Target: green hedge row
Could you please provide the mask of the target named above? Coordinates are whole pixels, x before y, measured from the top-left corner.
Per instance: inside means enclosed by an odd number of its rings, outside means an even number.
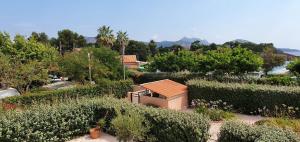
[[[202,77],[203,75],[197,73],[183,72],[170,73],[168,72],[160,72],[156,73],[148,72],[150,73],[145,73],[133,75],[133,77],[132,77],[135,83],[140,84],[155,81],[166,79],[169,79],[183,84],[190,79]]]
[[[289,130],[284,130],[276,127],[264,126],[251,126],[238,122],[226,122],[221,128],[220,136],[219,138],[219,142],[299,142],[300,140],[299,136],[295,133]]]
[[[208,101],[212,101],[221,100],[228,103],[228,104],[233,105],[233,108],[238,111],[244,113],[252,114],[257,113],[259,109],[267,108],[270,112],[275,111],[276,106],[280,106],[283,104],[290,107],[296,108],[296,107],[300,108],[300,87],[277,86],[265,85],[246,84],[240,83],[222,83],[214,81],[199,80],[195,79],[196,80],[189,80],[187,83],[189,91],[189,101],[196,99],[203,99]],[[300,117],[299,110],[296,115]]]
[[[110,133],[114,132],[110,126],[111,120],[116,116],[116,112],[121,110],[124,111],[135,111],[145,116],[146,120],[149,121],[150,127],[149,135],[153,136],[158,142],[169,142],[173,141],[184,142],[205,142],[208,138],[209,120],[208,118],[198,114],[179,112],[137,105],[117,99],[106,97],[97,97],[92,99],[88,98],[84,98],[79,100],[72,100],[66,101],[62,104],[59,103],[51,105],[35,105],[31,108],[21,112],[9,112],[0,116],[0,141],[11,142],[27,141],[34,142],[47,141],[62,142],[87,133],[89,128],[94,125],[101,118],[105,117],[107,121],[105,128]]]
[[[196,78],[208,80],[213,81],[217,81],[227,83],[249,83],[260,84],[270,85],[291,86],[299,86],[300,84],[300,80],[295,78],[291,78],[291,76],[270,76],[262,78],[257,78],[248,76],[244,76],[224,75],[204,75],[199,73],[181,72],[170,73],[166,72],[160,72],[156,73],[141,73],[132,75],[134,82],[138,84],[150,82],[165,79],[170,79],[177,82],[185,84],[184,83],[187,81],[191,79],[196,79]]]
[[[83,86],[74,88],[59,90],[46,91],[35,93],[31,93],[19,96],[10,97],[3,100],[3,102],[8,103],[23,105],[28,105],[36,103],[50,103],[55,101],[59,101],[72,98],[87,97],[93,97],[105,94],[113,94],[115,97],[120,98],[125,97],[125,96],[129,90],[131,92],[133,83],[132,80],[125,80],[120,81],[112,81],[104,83],[91,86]]]

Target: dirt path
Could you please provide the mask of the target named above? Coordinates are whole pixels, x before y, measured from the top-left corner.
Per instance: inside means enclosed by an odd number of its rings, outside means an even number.
[[[209,138],[208,142],[216,142],[218,138],[218,133],[219,135],[220,129],[221,127],[224,122],[225,121],[221,121],[217,122],[211,122],[210,125],[211,125],[209,131],[210,136],[211,134],[210,140]],[[244,123],[249,124],[251,125],[260,120],[265,119],[266,119],[265,117],[257,116],[248,115],[240,114],[236,114],[236,120],[239,121],[240,121]]]

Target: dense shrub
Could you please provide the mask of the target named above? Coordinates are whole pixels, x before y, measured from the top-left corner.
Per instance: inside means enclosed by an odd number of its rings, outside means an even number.
[[[243,113],[255,114],[260,113],[257,111],[264,108],[268,110],[269,114],[276,113],[276,108],[283,104],[286,106],[292,107],[299,111],[300,103],[300,88],[298,87],[277,86],[263,85],[248,84],[238,83],[222,83],[214,81],[198,80],[191,80],[187,82],[189,90],[189,101],[196,99],[203,99],[207,101],[212,101],[221,100],[226,102],[231,105],[233,105],[233,109]],[[298,111],[294,114],[299,117],[300,115]]]
[[[36,106],[21,112],[9,112],[0,116],[0,141],[10,142],[27,141],[35,142],[38,141],[65,141],[79,135],[87,133],[89,127],[94,125],[101,117],[102,119],[105,115],[106,123],[104,130],[112,134],[114,131],[111,126],[111,120],[116,117],[116,112],[121,111],[134,111],[144,116],[146,121],[150,124],[149,133],[148,135],[155,137],[157,141],[164,142],[176,141],[181,142],[205,142],[208,138],[208,134],[209,122],[208,118],[198,114],[180,112],[153,108],[134,104],[123,101],[117,99],[104,97],[104,98],[83,99],[66,101],[62,104],[44,105],[38,105]]]
[[[264,125],[275,126],[285,129],[289,129],[295,132],[300,135],[300,120],[298,119],[294,119],[278,118],[269,118],[271,119],[266,119],[258,121],[254,124],[259,125]]]
[[[269,76],[261,78],[258,78],[245,75],[241,75],[237,76],[235,75],[223,75],[209,74],[205,75],[200,73],[182,72],[171,73],[169,72],[159,72],[157,73],[153,72],[150,72],[146,73],[132,73],[131,75],[135,83],[139,84],[149,82],[165,79],[170,79],[177,82],[185,84],[184,83],[189,80],[197,78],[212,81],[217,81],[227,83],[245,83],[269,85],[291,86],[299,86],[300,84],[300,80],[298,79],[290,78],[292,77],[287,75],[281,76]]]
[[[267,84],[274,85],[289,86],[296,86],[300,85],[300,83],[298,79],[294,78],[293,78],[290,76],[286,75],[280,76],[281,75],[277,75],[275,76],[269,76],[265,78],[260,79],[256,82],[259,84]]]
[[[299,142],[300,140],[298,136],[294,133],[292,131],[280,129],[280,128],[268,126],[262,125],[264,126],[254,126],[252,127],[248,125],[242,123],[236,122],[226,122],[221,128],[220,136],[219,138],[219,142]]]
[[[63,100],[72,98],[87,97],[93,97],[106,94],[113,94],[115,97],[120,98],[124,97],[127,93],[129,91],[131,91],[133,83],[131,80],[126,80],[124,81],[115,81],[103,83],[97,85],[91,86],[84,86],[73,88],[61,90],[46,91],[35,93],[31,93],[19,96],[10,97],[3,100],[3,102],[8,103],[24,105],[29,105],[35,103],[47,103],[55,101]]]
[[[168,72],[157,72],[159,73],[154,72],[150,72],[148,73],[136,74],[138,73],[131,75],[134,77],[132,77],[135,83],[140,84],[155,81],[166,79],[169,79],[180,83],[184,83],[190,79],[202,77],[203,75],[197,73],[183,72],[170,73]]]

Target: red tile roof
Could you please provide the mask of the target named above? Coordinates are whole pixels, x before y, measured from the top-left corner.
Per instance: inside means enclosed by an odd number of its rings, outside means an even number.
[[[136,55],[125,55],[120,57],[123,57],[124,61],[124,63],[130,63],[137,62],[137,60]]]
[[[184,85],[173,81],[168,79],[164,79],[166,80],[162,80],[148,83],[142,84],[140,85],[143,87],[157,93],[167,97],[172,97],[183,93],[187,91],[187,86]]]

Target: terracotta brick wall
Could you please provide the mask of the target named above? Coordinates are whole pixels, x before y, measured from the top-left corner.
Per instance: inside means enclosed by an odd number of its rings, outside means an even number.
[[[168,108],[170,109],[179,110],[183,110],[187,108],[188,106],[187,93],[184,93],[184,94],[170,98],[168,100]]]
[[[162,108],[168,108],[168,104],[167,100],[159,98],[145,96],[141,96],[140,99],[140,103],[145,105],[150,104],[152,104],[158,106]]]

